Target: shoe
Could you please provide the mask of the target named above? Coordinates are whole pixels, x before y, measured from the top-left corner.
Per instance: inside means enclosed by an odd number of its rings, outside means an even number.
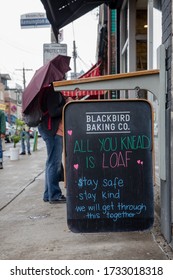
[[[0,164],[0,169],[3,169],[3,165],[1,161]]]
[[[66,202],[66,198],[63,194],[60,198],[55,200],[49,201],[50,204],[65,203]]]
[[[47,199],[43,199],[44,202],[49,202],[49,200]]]
[[[29,153],[28,151],[28,155],[31,155],[30,151]]]
[[[25,152],[21,152],[20,155],[25,155],[26,153]]]

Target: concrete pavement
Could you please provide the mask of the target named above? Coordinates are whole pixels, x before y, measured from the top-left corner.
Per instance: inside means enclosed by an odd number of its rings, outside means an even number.
[[[173,259],[173,252],[161,236],[159,228],[159,221],[156,215],[154,227],[150,230],[142,232],[101,233],[77,234],[70,231],[67,226],[66,215],[66,204],[58,204],[54,205],[43,202],[42,197],[44,186],[44,170],[46,155],[45,144],[41,144],[40,148],[31,155],[20,156],[20,160],[11,162],[8,156],[8,151],[5,152],[4,169],[0,171],[0,242],[1,246],[0,255],[1,260],[70,260],[129,260],[166,260]],[[61,186],[65,195],[65,189],[62,182]],[[43,140],[39,139],[40,143]]]

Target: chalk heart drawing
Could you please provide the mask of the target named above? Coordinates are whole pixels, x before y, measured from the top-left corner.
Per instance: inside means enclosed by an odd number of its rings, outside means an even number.
[[[79,167],[79,165],[78,164],[74,164],[74,168],[77,170]]]
[[[143,165],[143,161],[139,160],[137,160],[137,162],[140,166],[140,164]]]
[[[72,133],[72,130],[68,130],[67,132],[69,136],[70,135],[71,137]]]

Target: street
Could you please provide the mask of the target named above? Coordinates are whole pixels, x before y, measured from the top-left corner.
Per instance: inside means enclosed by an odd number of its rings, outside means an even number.
[[[12,141],[11,143],[10,143],[5,142],[5,150],[3,154],[4,157],[3,160],[5,162],[7,161],[10,155],[9,154],[9,149],[14,146],[13,145]],[[37,143],[38,147],[36,148],[40,149],[45,145],[41,137],[38,137],[38,145]],[[35,138],[31,138],[30,141],[31,148],[31,152],[33,151],[34,139]],[[18,144],[17,142],[17,147],[20,147],[21,146],[20,141]]]

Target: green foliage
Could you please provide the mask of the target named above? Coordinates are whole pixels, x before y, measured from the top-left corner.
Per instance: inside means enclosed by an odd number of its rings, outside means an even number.
[[[15,148],[17,143],[19,142],[21,137],[19,136],[21,135],[17,135],[15,134],[10,138],[12,139],[14,148]]]
[[[16,129],[17,129],[21,130],[22,128],[25,124],[25,122],[24,121],[20,119],[16,119],[15,125],[16,123]]]
[[[20,119],[16,119],[15,126],[16,124],[16,128],[15,133],[11,138],[11,139],[13,142],[14,149],[16,146],[16,144],[20,141],[21,137],[20,135],[22,130],[25,123],[24,121]]]

